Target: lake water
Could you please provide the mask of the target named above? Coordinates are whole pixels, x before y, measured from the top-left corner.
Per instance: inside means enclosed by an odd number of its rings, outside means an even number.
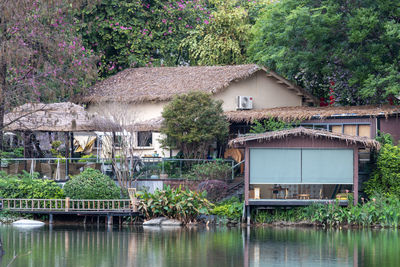
[[[265,227],[239,228],[207,228],[203,227],[189,228],[127,227],[88,226],[84,227],[58,226],[24,229],[11,226],[0,225],[0,234],[5,253],[0,259],[0,266],[19,266],[23,267],[52,266],[79,266],[86,267],[119,266],[177,266],[203,267],[244,266],[379,266],[400,266],[400,233],[395,230],[329,230],[302,228],[269,228]]]

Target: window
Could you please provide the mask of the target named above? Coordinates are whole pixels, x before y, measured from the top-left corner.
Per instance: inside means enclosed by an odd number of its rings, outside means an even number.
[[[141,132],[137,132],[137,146],[140,147],[151,147],[152,145],[152,132],[148,131],[139,131]]]
[[[353,123],[355,124],[347,123],[329,123],[323,124],[309,123],[305,123],[300,125],[306,128],[322,130],[329,130],[330,132],[337,133],[342,133],[355,136],[360,136],[371,137],[371,132],[370,134],[371,127],[369,123]]]

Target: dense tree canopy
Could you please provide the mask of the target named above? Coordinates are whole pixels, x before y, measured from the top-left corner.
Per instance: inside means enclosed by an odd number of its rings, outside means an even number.
[[[400,11],[399,2],[394,0],[358,0],[354,1],[340,0],[281,0],[268,5],[253,28],[251,44],[248,53],[251,60],[267,66],[301,85],[315,95],[321,97],[328,97],[331,93],[338,103],[349,105],[387,102],[391,96],[398,96],[400,92]]]
[[[94,5],[83,5],[77,14],[78,24],[86,46],[94,50],[101,59],[98,65],[100,76],[106,77],[126,68],[130,67],[192,65],[238,64],[245,62],[250,29],[261,8],[270,1],[266,0],[251,1],[245,0],[197,0],[181,1],[159,0],[103,0]]]
[[[162,115],[164,119],[161,131],[166,137],[162,140],[162,144],[167,147],[176,148],[183,152],[184,158],[206,158],[209,146],[216,141],[222,141],[228,136],[229,124],[223,115],[222,102],[213,100],[210,95],[200,92],[192,92],[192,93],[176,96],[163,110]]]
[[[191,0],[185,1],[143,0],[138,1],[124,0],[103,0],[96,5],[83,6],[82,13],[78,15],[81,27],[80,31],[87,45],[91,47],[101,58],[99,68],[101,76],[108,76],[128,67],[145,66],[173,66],[183,64],[186,57],[185,52],[178,49],[180,41],[187,36],[188,32],[199,24],[205,23],[209,18],[210,12],[202,1]]]
[[[250,33],[251,23],[248,10],[252,10],[258,5],[246,2],[242,5],[238,5],[241,1],[231,0],[211,0],[209,1],[214,7],[210,15],[210,18],[203,23],[198,25],[191,31],[189,36],[182,40],[180,47],[188,50],[189,59],[191,65],[209,65],[232,64],[240,64],[246,62],[246,50]]]

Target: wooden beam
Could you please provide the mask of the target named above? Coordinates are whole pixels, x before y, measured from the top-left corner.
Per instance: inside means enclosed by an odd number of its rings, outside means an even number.
[[[354,163],[353,170],[353,183],[354,205],[357,205],[358,203],[358,190],[359,186],[358,175],[358,148],[354,148],[353,153]]]

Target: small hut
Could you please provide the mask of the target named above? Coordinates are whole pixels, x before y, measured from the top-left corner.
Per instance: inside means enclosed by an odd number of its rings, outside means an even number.
[[[353,191],[355,204],[358,199],[358,189],[359,185],[358,176],[358,150],[362,148],[379,149],[380,143],[369,138],[329,132],[324,130],[316,130],[300,127],[292,129],[245,136],[234,139],[229,142],[230,147],[245,149],[245,205],[249,216],[251,207],[292,206],[298,206],[309,205],[313,203],[328,203],[339,196],[340,204],[347,205],[347,199],[340,200],[341,197],[347,198],[348,195],[340,195],[340,188],[346,189],[349,195]]]
[[[102,124],[112,128],[113,123],[102,117],[95,114],[90,114],[85,111],[84,107],[68,102],[62,103],[53,103],[49,104],[39,103],[28,103],[16,108],[11,112],[5,115],[4,125],[5,125],[4,131],[20,133],[23,139],[24,153],[24,158],[43,158],[47,156],[45,152],[52,150],[52,141],[57,140],[65,152],[62,157],[69,158],[73,157],[74,149],[74,145],[84,147],[88,145],[93,146],[95,136],[94,131],[102,130]],[[59,177],[63,177],[69,170],[69,160],[63,160],[62,167],[57,166],[57,169],[62,169],[61,174],[57,173]],[[43,165],[42,172],[47,174],[48,177],[54,176],[54,171],[48,166]],[[74,138],[74,133],[81,133],[86,132],[87,142],[78,137]],[[17,172],[23,169],[28,170],[27,161],[25,161],[24,166],[20,163]],[[37,170],[39,166],[29,168]]]

